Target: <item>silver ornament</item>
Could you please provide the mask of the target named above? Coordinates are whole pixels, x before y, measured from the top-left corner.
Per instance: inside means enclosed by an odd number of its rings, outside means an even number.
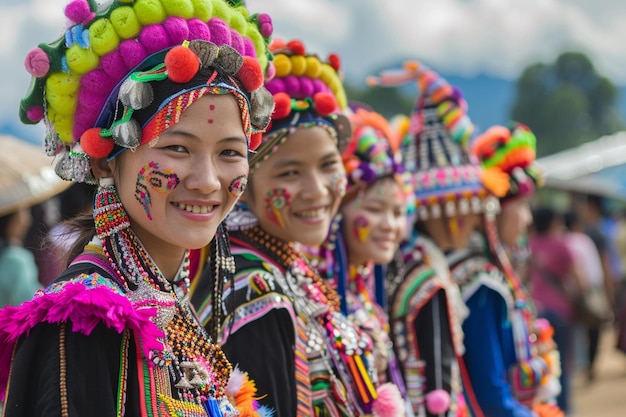
[[[127,148],[135,148],[139,146],[141,142],[142,134],[141,129],[138,122],[132,118],[128,120],[114,125],[111,130],[115,143],[120,146]]]
[[[120,87],[118,98],[124,106],[132,108],[136,110],[142,109],[147,107],[153,102],[154,95],[152,87],[149,83],[145,82],[136,81],[130,78],[127,78]]]
[[[251,93],[251,122],[254,127],[261,130],[265,129],[270,122],[275,103],[272,95],[264,86]]]
[[[219,52],[215,60],[215,62],[221,67],[229,74],[234,75],[238,73],[242,66],[244,61],[240,53],[235,49],[228,45],[221,45],[219,48]]]
[[[200,60],[202,68],[205,68],[213,64],[218,55],[219,51],[219,47],[211,42],[200,40],[194,40],[189,43],[189,49],[190,49],[197,54]]]

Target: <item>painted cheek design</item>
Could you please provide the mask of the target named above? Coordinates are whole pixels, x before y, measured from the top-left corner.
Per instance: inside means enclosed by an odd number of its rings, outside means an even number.
[[[332,189],[336,196],[340,199],[344,197],[346,193],[346,190],[348,181],[346,175],[343,173],[335,173],[331,178],[331,185]]]
[[[354,219],[353,228],[354,233],[359,242],[364,243],[367,238],[370,232],[369,222],[364,216],[360,215]]]
[[[291,201],[291,196],[286,189],[280,187],[269,191],[267,193],[265,201],[265,208],[268,218],[274,223],[283,228],[285,227],[283,217],[282,219],[281,210],[289,206]]]
[[[158,163],[152,161],[142,167],[138,174],[136,184],[135,197],[139,203],[143,206],[149,220],[153,220],[150,211],[151,202],[150,189],[154,190],[160,193],[166,193],[174,189],[180,182],[179,178],[172,170],[166,169],[161,169]]]
[[[244,192],[247,186],[248,180],[247,175],[243,174],[233,179],[230,184],[228,188],[230,194],[235,198],[239,198]]]

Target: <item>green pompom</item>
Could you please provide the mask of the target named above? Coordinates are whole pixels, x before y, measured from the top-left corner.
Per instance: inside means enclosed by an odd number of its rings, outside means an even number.
[[[212,4],[210,0],[191,0],[194,8],[194,16],[204,22],[208,22],[212,15],[213,8]]]
[[[231,18],[232,10],[224,1],[220,0],[212,0],[213,10],[213,16],[220,19],[229,24]]]
[[[191,0],[162,0],[162,3],[166,12],[168,16],[177,16],[181,17],[185,19],[189,19],[193,17],[194,13],[194,7]]]
[[[120,39],[109,19],[101,18],[94,22],[89,29],[89,34],[91,47],[96,54],[102,56],[116,49],[119,45]]]
[[[137,17],[133,8],[129,6],[122,6],[112,11],[110,17],[111,22],[119,37],[123,39],[130,39],[138,36],[142,27]]]
[[[165,10],[162,4],[159,0],[137,0],[133,7],[136,15],[140,23],[144,26],[151,24],[155,24],[162,23],[165,19],[167,15]]]
[[[75,72],[82,75],[96,68],[99,63],[99,57],[90,49],[83,49],[77,44],[73,44],[67,51],[66,55],[68,68]]]
[[[245,34],[248,23],[245,17],[241,15],[238,11],[232,11],[231,14],[231,18],[229,23],[230,27],[236,31],[241,34]]]

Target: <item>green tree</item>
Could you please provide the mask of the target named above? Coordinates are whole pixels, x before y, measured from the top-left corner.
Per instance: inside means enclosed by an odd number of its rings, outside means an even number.
[[[621,129],[623,125],[617,110],[618,91],[611,81],[597,73],[592,63],[585,54],[573,52],[562,53],[553,64],[538,63],[531,65],[524,70],[517,82],[517,97],[511,112],[512,119],[525,123],[531,128],[538,138],[537,149],[538,156],[548,155],[593,140]]]

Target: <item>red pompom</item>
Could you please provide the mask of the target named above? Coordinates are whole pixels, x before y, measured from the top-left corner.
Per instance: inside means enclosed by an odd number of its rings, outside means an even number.
[[[338,72],[340,70],[341,66],[341,64],[339,56],[336,54],[333,53],[328,56],[328,61],[331,66]]]
[[[287,43],[287,46],[294,54],[299,55],[304,55],[305,53],[305,48],[302,42],[298,40],[292,40]]]
[[[164,63],[168,73],[168,78],[177,83],[185,83],[191,80],[197,73],[200,67],[200,60],[196,53],[184,46],[177,46],[173,48],[166,54]]]
[[[261,143],[262,139],[262,133],[253,133],[250,138],[250,142],[249,146],[250,150],[256,150]]]
[[[90,128],[81,135],[80,144],[84,152],[92,158],[103,158],[109,155],[115,145],[113,140],[105,138],[100,135],[102,128]]]
[[[291,99],[289,95],[283,92],[281,92],[274,95],[274,99],[275,105],[274,110],[272,116],[273,119],[281,119],[286,117],[290,114],[291,110]]]
[[[334,112],[337,108],[337,102],[335,98],[332,94],[325,92],[316,93],[313,97],[314,107],[317,113],[323,116],[329,115]]]
[[[250,92],[259,89],[263,84],[263,74],[260,66],[257,60],[249,56],[243,56],[243,64],[237,74],[237,77],[241,82],[246,90]]]

